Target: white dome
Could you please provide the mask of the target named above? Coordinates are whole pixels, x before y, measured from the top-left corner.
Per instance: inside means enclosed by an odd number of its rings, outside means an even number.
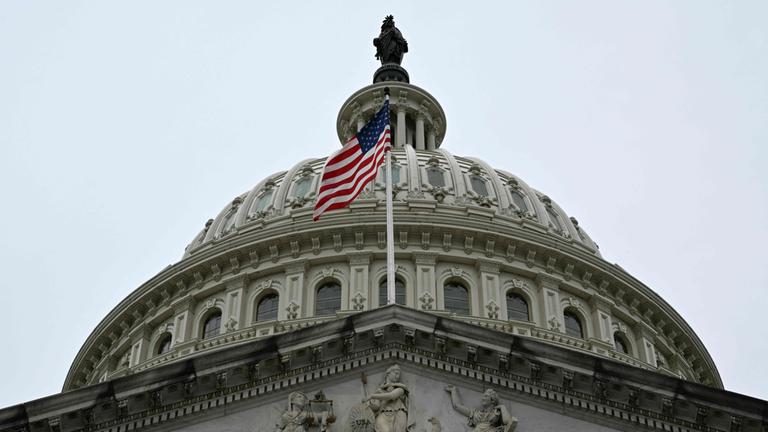
[[[460,225],[460,218],[488,220],[513,230],[545,232],[557,239],[580,247],[599,256],[598,247],[574,218],[570,217],[549,197],[528,186],[523,180],[507,172],[495,169],[480,159],[455,156],[445,150],[419,151],[407,146],[393,151],[393,170],[397,171],[395,188],[395,224],[400,213],[412,215],[416,213],[444,214]],[[186,247],[184,257],[191,255],[225,238],[283,224],[293,224],[299,221],[310,221],[320,173],[325,162],[325,158],[303,160],[289,170],[270,175],[248,192],[234,198]],[[364,211],[384,218],[384,174],[381,170],[371,193],[370,185],[359,199],[370,202]],[[323,221],[332,221],[337,217],[358,211],[354,205],[351,209],[337,210],[323,217]]]
[[[579,224],[550,199],[515,176],[473,157],[457,157],[440,147],[446,130],[445,112],[430,94],[408,83],[379,83],[361,89],[344,103],[337,120],[337,133],[342,141],[383,103],[385,84],[393,90],[390,105],[397,120],[393,125],[396,147],[393,151],[395,263],[402,305],[509,333],[535,339],[722,388],[718,371],[703,344],[679,314],[658,295],[619,267],[603,260],[596,245]],[[70,368],[64,390],[141,371],[203,352],[333,320],[383,306],[381,283],[386,274],[385,191],[382,173],[348,208],[328,212],[316,223],[312,219],[315,195],[325,158],[303,160],[287,171],[268,176],[249,191],[233,199],[187,246],[181,261],[161,271],[115,307],[87,339]]]

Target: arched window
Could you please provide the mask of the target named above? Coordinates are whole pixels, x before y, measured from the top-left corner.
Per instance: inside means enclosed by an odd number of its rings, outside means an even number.
[[[401,305],[406,305],[406,299],[405,284],[401,279],[396,277],[395,280],[395,296],[396,304]],[[379,306],[387,305],[387,279],[385,278],[380,282],[379,289]]]
[[[558,231],[563,231],[563,228],[556,213],[555,212],[551,207],[547,207],[547,211],[550,220],[555,229],[560,230]]]
[[[431,185],[434,187],[445,187],[445,180],[443,172],[440,168],[435,167],[427,168],[427,175],[430,186]]]
[[[273,193],[272,189],[266,191],[259,196],[256,201],[255,207],[255,211],[264,211],[270,203]]]
[[[334,281],[323,284],[318,290],[317,289],[315,307],[315,316],[331,315],[341,308],[341,287],[339,283]]]
[[[524,212],[528,211],[528,207],[526,203],[525,199],[521,192],[516,189],[510,189],[512,200],[515,205],[519,210]]]
[[[565,324],[566,334],[573,337],[582,338],[584,337],[582,325],[580,320],[575,313],[567,309],[564,313],[564,320]]]
[[[304,198],[308,193],[313,180],[311,174],[303,177],[297,181],[294,187],[294,192],[293,194],[295,198]]]
[[[256,321],[264,321],[273,320],[277,319],[278,311],[279,295],[272,293],[264,296],[260,299],[257,306],[256,315]]]
[[[485,181],[482,177],[478,176],[471,176],[470,181],[473,189],[476,194],[483,196],[488,196],[488,191],[487,186]]]
[[[444,299],[445,309],[461,315],[469,315],[470,310],[469,299],[469,292],[467,288],[458,282],[452,281],[446,283],[444,287]]]
[[[172,343],[172,338],[171,334],[166,332],[159,339],[156,345],[155,354],[160,355],[164,354],[170,351]]]
[[[208,339],[219,335],[220,331],[222,315],[221,311],[217,309],[217,311],[209,315],[206,319],[203,326],[202,335],[202,339]]]
[[[530,321],[528,305],[527,301],[519,294],[512,292],[508,292],[506,298],[508,319],[522,321]]]
[[[616,351],[620,352],[621,353],[629,355],[630,354],[629,349],[629,345],[626,341],[624,337],[618,333],[614,333],[614,342]]]

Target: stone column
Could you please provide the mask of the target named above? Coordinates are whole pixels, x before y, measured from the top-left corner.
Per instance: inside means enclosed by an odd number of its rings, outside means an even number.
[[[426,149],[429,150],[435,150],[436,146],[436,138],[435,134],[434,129],[430,128],[429,133],[428,131],[427,138]]]
[[[500,290],[500,273],[498,264],[490,261],[478,260],[477,267],[480,273],[481,283],[481,294],[479,304],[479,310],[473,312],[479,316],[495,319],[507,319],[506,307],[502,306]]]
[[[424,121],[424,117],[419,114],[416,120],[415,142],[415,146],[417,150],[425,150],[425,136]]]
[[[435,271],[437,255],[432,253],[426,253],[414,252],[414,262],[416,265],[415,286],[416,284],[414,304],[416,308],[422,310],[429,310],[440,309],[444,308],[442,294],[438,300],[436,285]]]
[[[286,266],[285,271],[285,293],[287,302],[285,319],[295,319],[310,316],[306,310],[306,302],[304,296],[305,289],[304,282],[306,267],[306,262],[302,260]]]
[[[594,344],[593,348],[598,354],[605,355],[607,354],[606,350],[611,350],[615,349],[613,338],[613,328],[611,310],[612,305],[609,299],[599,294],[595,294],[589,301],[591,307],[592,321],[594,332],[593,338],[598,340],[602,344]]]
[[[143,323],[133,331],[132,337],[134,341],[131,347],[131,356],[129,362],[129,367],[134,367],[148,358],[149,345],[151,334],[149,329],[145,322]]]
[[[563,318],[563,313],[561,309],[559,294],[559,280],[544,273],[539,273],[535,280],[538,287],[539,295],[539,303],[541,306],[541,316],[544,321],[542,324],[546,328],[553,331],[565,332],[565,328]]]
[[[348,309],[359,311],[370,309],[373,304],[372,299],[375,294],[374,292],[378,287],[369,283],[369,271],[371,259],[370,251],[356,254],[350,254],[349,259],[350,268],[349,307]]]
[[[357,122],[357,131],[355,132],[359,132],[362,129],[365,124],[365,122],[362,116],[362,115],[358,117]]]
[[[194,309],[196,302],[192,296],[188,296],[188,297],[179,302],[175,307],[174,330],[174,346],[195,338],[192,334],[193,325],[192,320],[194,316]]]
[[[404,107],[398,106],[397,109],[397,123],[396,138],[395,147],[400,148],[405,147],[406,133],[406,113]]]
[[[640,360],[652,366],[657,367],[654,340],[654,330],[649,325],[642,321],[638,321],[633,327],[633,331],[636,337],[635,344],[637,351],[637,355]]]
[[[222,315],[223,328],[222,332],[237,330],[247,326],[244,307],[246,306],[243,298],[245,294],[246,282],[242,277],[238,280],[228,283],[226,289],[224,309]]]

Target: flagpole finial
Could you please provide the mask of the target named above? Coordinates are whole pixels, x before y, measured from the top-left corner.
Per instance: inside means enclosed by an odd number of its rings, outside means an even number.
[[[384,87],[383,89],[385,96],[390,96],[390,88],[388,87]]]

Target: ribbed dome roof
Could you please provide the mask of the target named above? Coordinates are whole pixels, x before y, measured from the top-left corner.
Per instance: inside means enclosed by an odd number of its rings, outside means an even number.
[[[455,156],[443,149],[431,151],[417,150],[407,146],[393,151],[395,212],[448,212],[454,217],[478,217],[492,219],[498,224],[540,230],[544,229],[560,241],[576,244],[599,256],[598,247],[574,218],[569,216],[548,196],[532,188],[521,179],[505,171],[496,169],[478,158]],[[310,220],[319,178],[325,159],[304,159],[287,171],[279,172],[267,177],[249,191],[233,199],[215,218],[208,221],[205,227],[186,248],[184,258],[193,255],[208,246],[245,232],[282,224],[290,224],[302,219]],[[371,205],[338,210],[330,213],[323,218],[327,220],[353,212],[372,212],[384,218],[384,173],[380,172],[373,190],[369,186],[357,200]]]

